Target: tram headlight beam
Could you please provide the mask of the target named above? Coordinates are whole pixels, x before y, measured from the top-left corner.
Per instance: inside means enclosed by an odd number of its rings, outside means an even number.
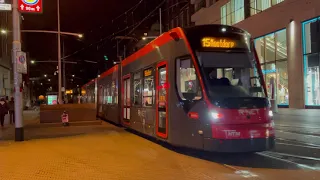
[[[222,114],[221,114],[217,112],[210,112],[211,117],[212,117],[214,122],[216,122],[222,118]]]

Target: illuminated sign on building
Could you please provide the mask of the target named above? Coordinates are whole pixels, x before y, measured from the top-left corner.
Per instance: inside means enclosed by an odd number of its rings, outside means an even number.
[[[148,76],[152,75],[152,70],[150,69],[144,71],[144,76]]]
[[[216,38],[208,37],[204,37],[204,39],[203,37],[201,41],[202,43],[202,47],[207,48],[234,48],[236,46],[236,42],[228,39],[222,38]]]

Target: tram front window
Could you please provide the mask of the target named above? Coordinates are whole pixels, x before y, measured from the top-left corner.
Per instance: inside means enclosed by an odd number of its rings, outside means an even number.
[[[265,97],[258,73],[253,60],[253,56],[247,52],[236,53],[216,52],[202,52],[204,53],[199,53],[198,58],[203,71],[204,78],[208,88],[209,96],[213,98],[228,98],[251,97]]]

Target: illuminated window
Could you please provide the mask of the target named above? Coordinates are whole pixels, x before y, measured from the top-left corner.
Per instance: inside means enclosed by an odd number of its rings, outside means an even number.
[[[113,80],[111,86],[111,97],[112,95],[111,100],[113,104],[118,104],[118,88],[115,80]]]
[[[144,70],[144,78],[143,95],[143,105],[146,106],[151,106],[154,104],[155,98],[154,100],[155,96],[154,79],[154,72],[153,74],[154,69],[153,68],[149,68],[149,69]]]
[[[274,33],[269,34],[259,38],[255,39],[255,46],[259,60],[261,64],[262,72],[263,72],[267,88],[268,96],[269,94],[270,99],[274,99],[277,100],[278,105],[282,105],[287,106],[289,102],[288,82],[287,65],[287,45],[286,41],[287,31],[285,30],[281,30]]]
[[[125,120],[129,120],[130,118],[130,78],[128,78],[123,81],[124,92],[123,95],[123,104],[124,110],[123,108],[124,118]]]
[[[228,3],[221,7],[221,24],[230,25],[232,25],[244,20],[244,0],[230,0]]]
[[[202,97],[201,86],[200,86],[198,77],[197,77],[195,69],[190,57],[185,59],[177,59],[176,63],[177,63],[176,69],[177,73],[176,82],[178,90],[179,95],[182,100],[186,100],[192,98],[192,100],[200,100]]]
[[[138,72],[134,74],[134,84],[133,86],[134,90],[133,88],[134,92],[133,101],[134,105],[141,105],[141,101],[142,99],[141,95],[142,95],[141,85],[142,83],[141,74],[142,73]]]
[[[305,102],[306,106],[320,106],[320,44],[319,40],[320,34],[319,30],[320,24],[320,17],[306,21],[302,23],[303,41],[304,66],[305,98]]]
[[[284,1],[285,0],[250,0],[250,14],[253,15],[254,15],[267,9]]]
[[[107,92],[106,90],[107,96],[107,100],[106,98],[107,104],[112,104],[112,99],[110,86],[108,83],[107,88]]]
[[[158,109],[158,132],[162,133],[166,133],[167,129],[166,128],[167,110],[166,107],[167,103],[166,99],[167,95],[167,86],[168,88],[167,80],[167,76],[166,65],[165,65],[158,68],[158,77],[159,77],[157,86],[158,92],[158,105],[157,103]]]

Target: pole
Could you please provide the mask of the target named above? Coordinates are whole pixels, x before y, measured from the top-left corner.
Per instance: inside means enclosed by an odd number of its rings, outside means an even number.
[[[66,76],[65,65],[66,67],[65,59],[63,59],[63,86],[65,91],[64,92],[64,99],[66,95],[66,93],[65,95],[66,89]],[[62,38],[62,55],[64,58],[65,47],[64,49],[65,45],[64,47],[64,41]]]
[[[126,57],[126,45],[124,45],[124,49],[123,56],[124,60]],[[121,62],[120,61],[120,63],[121,63]]]
[[[62,82],[61,65],[61,44],[60,23],[60,0],[57,0],[57,15],[58,21],[57,19],[58,23],[58,100],[59,104],[62,104],[62,95],[61,88],[62,84],[61,80]]]
[[[18,51],[21,51],[21,43],[20,20],[20,14],[18,11],[18,0],[13,0],[12,9],[13,36],[12,55],[13,66],[14,76],[14,97],[15,101],[14,105],[15,115],[15,141],[24,141],[23,119],[22,116],[22,93],[20,90],[21,84],[20,79],[21,73],[20,75],[17,71],[17,66],[16,55]]]
[[[160,7],[159,9],[159,26],[160,24],[159,28],[160,26],[160,31],[159,31],[161,36],[162,32],[162,11]]]
[[[119,41],[118,38],[116,43],[118,44],[116,44],[117,52],[117,57],[119,57]]]

